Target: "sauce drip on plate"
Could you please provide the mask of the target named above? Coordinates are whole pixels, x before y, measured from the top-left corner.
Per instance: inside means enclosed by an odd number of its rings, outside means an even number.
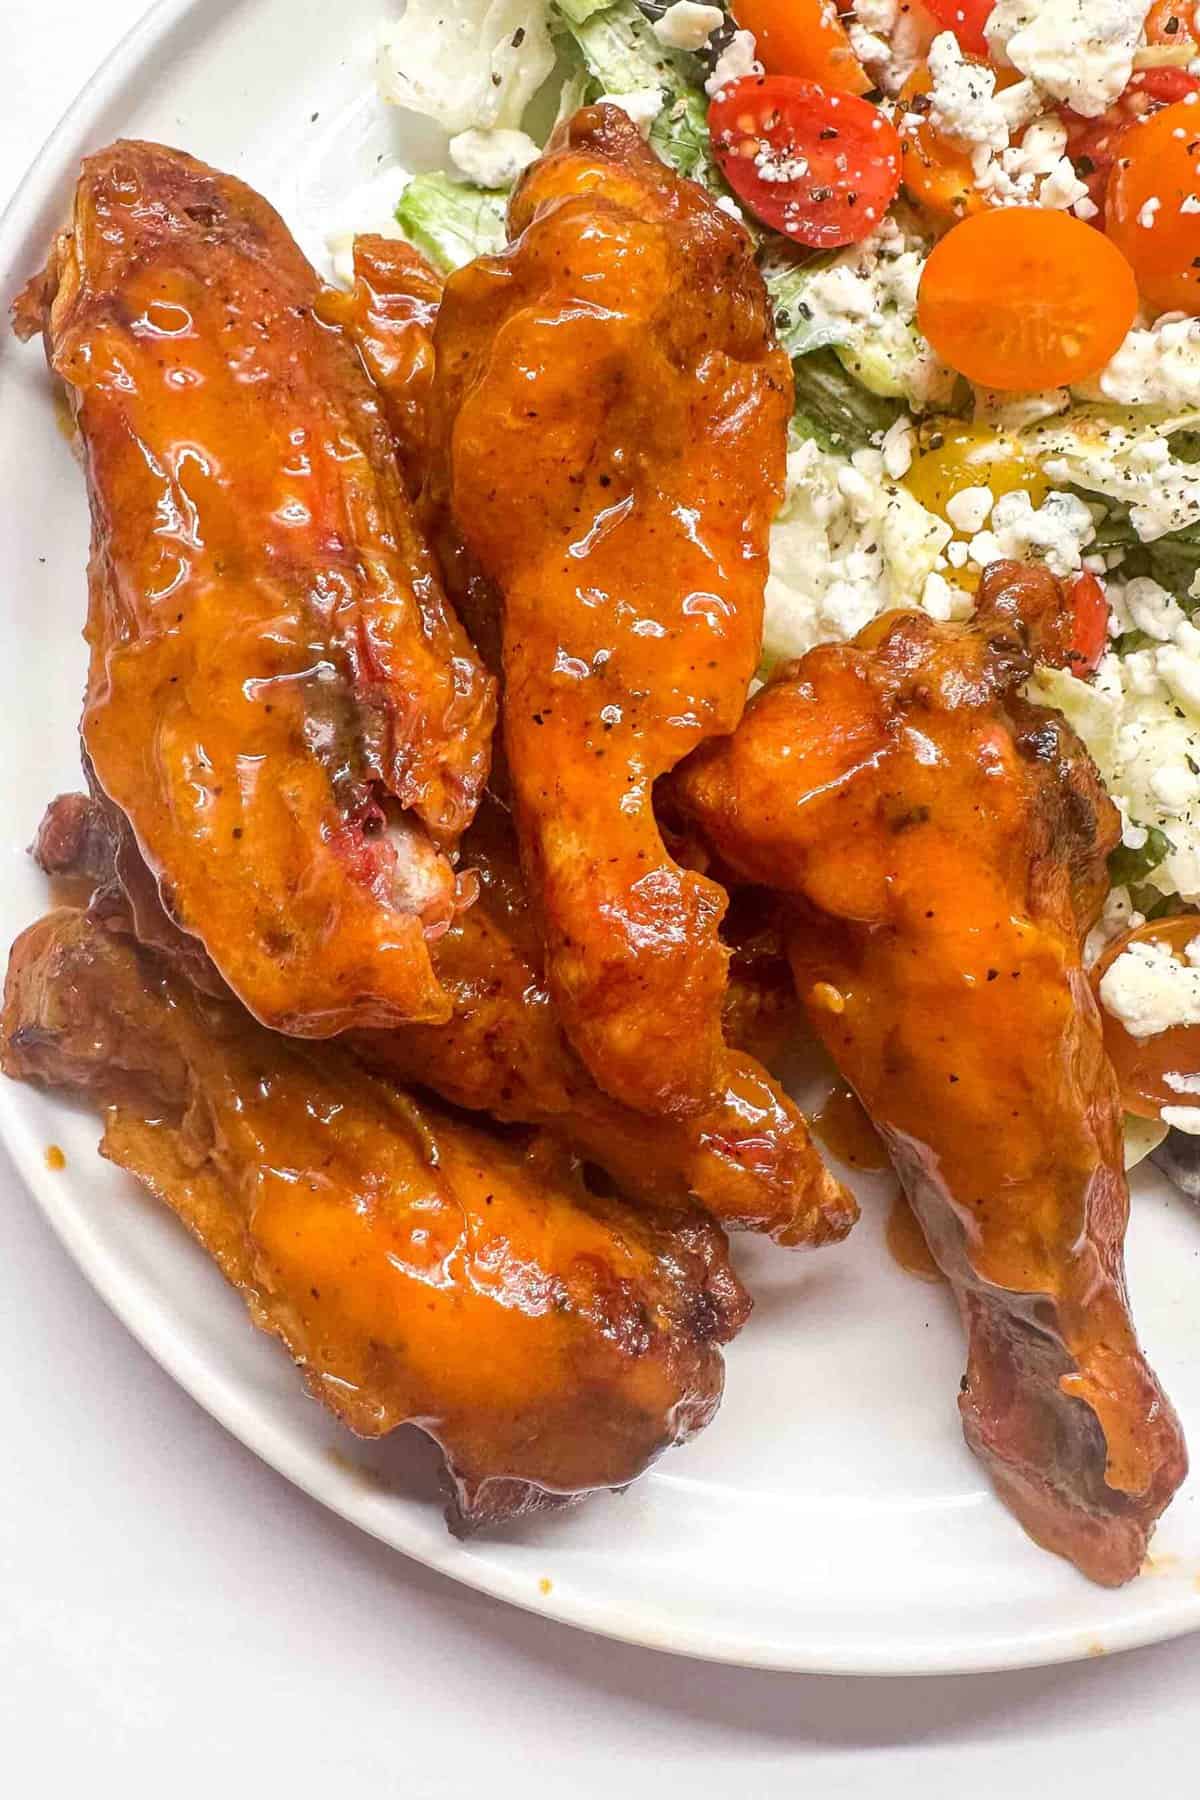
[[[888,1169],[889,1163],[887,1153],[862,1106],[847,1084],[839,1082],[833,1088],[811,1122],[813,1129],[830,1152],[851,1167],[869,1172],[878,1172]]]

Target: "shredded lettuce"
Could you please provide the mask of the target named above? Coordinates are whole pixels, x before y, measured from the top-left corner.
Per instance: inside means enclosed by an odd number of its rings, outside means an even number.
[[[1097,518],[1095,539],[1090,547],[1095,554],[1120,550],[1122,557],[1115,573],[1120,581],[1147,575],[1167,590],[1190,616],[1197,609],[1198,598],[1192,587],[1200,573],[1200,524],[1188,526],[1143,543],[1134,528],[1128,504],[1100,494],[1077,482],[1069,489],[1087,502]],[[1113,645],[1120,655],[1144,646],[1142,632],[1128,632]],[[1174,456],[1180,461],[1189,460],[1179,455],[1177,435],[1168,439]]]
[[[1127,1171],[1135,1167],[1161,1145],[1169,1132],[1160,1120],[1147,1119],[1127,1112],[1124,1117],[1124,1163]],[[1195,1145],[1195,1139],[1187,1138],[1184,1133],[1174,1132],[1171,1136],[1181,1139],[1187,1144]]]
[[[1117,572],[1119,580],[1141,575],[1151,577],[1174,597],[1189,616],[1198,606],[1193,584],[1200,573],[1200,530],[1193,528],[1158,539],[1145,545],[1135,543],[1126,552]]]
[[[667,100],[668,104],[651,128],[650,141],[661,157],[674,166],[681,176],[696,182],[718,196],[728,196],[730,191],[721,174],[713,154],[707,118],[708,104],[703,89],[686,88]],[[744,219],[753,237],[758,234],[749,219]]]
[[[589,0],[552,0],[552,20],[556,14],[559,28],[576,47],[599,93],[622,94],[653,88],[667,89],[695,79],[689,64],[700,70],[694,58],[686,57],[663,46],[634,0],[608,0],[604,5],[592,5]]]
[[[816,317],[804,298],[804,291],[811,278],[815,261],[801,262],[794,259],[769,258],[763,261],[762,270],[774,310],[776,330],[781,344],[793,360],[824,348],[833,347],[845,339],[845,325],[843,320]],[[820,266],[828,266],[830,258],[822,258]]]
[[[448,273],[479,256],[493,253],[505,247],[507,192],[485,190],[438,172],[416,176],[406,189],[396,209],[396,220],[406,238],[425,254],[441,272]]]
[[[1108,858],[1109,875],[1113,886],[1127,886],[1140,881],[1159,867],[1175,846],[1165,833],[1156,827],[1147,827],[1146,844],[1137,850],[1122,844],[1112,851]]]
[[[531,99],[555,69],[555,54],[549,31],[548,0],[408,0],[403,15],[382,31],[376,67],[379,88],[386,100],[430,118],[453,135],[469,129],[518,128]]]
[[[831,348],[849,372],[865,389],[881,397],[903,399],[914,411],[955,411],[970,397],[964,382],[940,360],[920,332],[916,320],[917,289],[929,242],[914,213],[901,204],[866,239],[831,254],[800,258],[777,242],[763,256],[763,273],[774,305],[780,338],[793,359]]]
[[[906,409],[898,398],[875,395],[849,374],[832,349],[822,348],[794,359],[793,366],[797,394],[792,432],[800,439],[812,438],[824,449],[848,453],[876,442]]]
[[[1089,500],[1097,500],[1115,520],[1129,523],[1132,538],[1150,548],[1163,541],[1186,542],[1200,527],[1200,472],[1190,457],[1190,436],[1200,422],[1198,412],[1168,415],[1157,409],[1123,408],[1082,404],[1034,423],[1018,433],[1030,457],[1042,465],[1056,486],[1078,488]]]
[[[571,23],[581,25],[586,23],[592,16],[609,8],[613,0],[555,0],[556,9]]]
[[[579,59],[588,77],[587,100],[658,91],[664,100],[650,130],[650,141],[660,156],[685,176],[724,196],[728,192],[713,157],[707,122],[708,104],[703,85],[704,67],[696,56],[664,47],[634,0],[610,0],[604,5],[591,0],[552,0],[552,20],[557,22],[569,58]]]

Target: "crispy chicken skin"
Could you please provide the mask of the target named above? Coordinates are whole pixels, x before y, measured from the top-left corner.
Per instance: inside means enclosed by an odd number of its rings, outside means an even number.
[[[817,1246],[843,1237],[858,1214],[853,1199],[825,1170],[800,1112],[751,1054],[730,1053],[727,1089],[706,1113],[680,1122],[648,1118],[623,1107],[600,1090],[567,1043],[542,976],[540,939],[529,910],[510,823],[501,806],[486,798],[463,843],[463,854],[478,878],[480,895],[434,946],[435,966],[455,1009],[447,1024],[348,1034],[344,1043],[374,1072],[393,1081],[421,1084],[457,1105],[507,1123],[539,1125],[582,1158],[608,1171],[627,1195],[675,1207],[695,1200],[730,1228],[765,1231],[787,1246]],[[46,872],[73,882],[73,895],[90,904],[93,916],[169,956],[173,967],[207,992],[221,992],[211,968],[197,967],[186,940],[147,899],[148,875],[118,861],[124,842],[112,834],[103,801],[68,793],[51,803],[32,850]],[[731,1045],[778,1051],[797,1006],[777,929],[760,907],[738,903],[731,922],[738,926],[725,1012]],[[792,1004],[779,990],[785,978]]]
[[[1138,1573],[1152,1527],[1186,1473],[1186,1452],[1175,1415],[1138,1348],[1126,1301],[1122,1248],[1128,1209],[1118,1096],[1079,949],[1106,890],[1105,855],[1118,839],[1117,819],[1092,765],[1060,716],[1027,704],[1016,695],[1034,660],[1061,642],[1064,611],[1059,585],[1045,572],[1000,564],[987,573],[973,622],[940,626],[921,614],[889,614],[851,644],[814,650],[759,694],[733,738],[701,750],[676,779],[675,799],[743,878],[772,884],[795,899],[792,964],[812,1022],[884,1138],[934,1254],[959,1299],[969,1346],[960,1404],[966,1437],[1029,1534],[1100,1582],[1118,1585]]]
[[[730,1268],[721,1231],[696,1214],[661,1218],[588,1193],[570,1159],[544,1139],[522,1148],[372,1081],[338,1046],[307,1047],[265,1032],[235,1006],[207,999],[77,910],[59,910],[26,931],[11,952],[0,1047],[5,1073],[85,1093],[107,1109],[102,1153],[135,1175],[182,1218],[244,1297],[256,1324],[278,1336],[302,1369],[311,1392],[358,1434],[376,1438],[411,1420],[441,1445],[451,1482],[451,1522],[459,1530],[509,1518],[550,1500],[631,1482],[662,1450],[699,1430],[717,1410],[723,1378],[719,1346],[741,1326],[750,1304]]]
[[[50,362],[74,400],[94,519],[87,632],[92,660],[81,733],[98,786],[126,815],[169,911],[258,1019],[298,1036],[449,1015],[428,951],[463,899],[447,856],[472,815],[489,765],[495,689],[445,601],[401,482],[379,398],[346,334],[315,316],[320,284],[276,213],[246,186],[171,149],[125,141],[85,161],[71,226],[17,309],[17,329],[27,336],[41,314]]]
[[[445,500],[444,482],[432,485],[428,479],[435,441],[436,320],[444,293],[444,279],[414,248],[402,242],[367,234],[356,236],[353,247],[354,284],[350,290],[326,289],[317,305],[320,316],[340,325],[354,341],[379,390],[409,492],[414,496],[419,523],[432,547],[449,597],[489,669],[501,669],[500,608],[497,593],[472,557]],[[495,744],[491,783],[507,788],[501,746]]]
[[[703,1113],[726,1082],[721,1017],[727,958],[718,934],[726,897],[717,885],[671,860],[653,814],[653,783],[707,737],[734,729],[759,656],[768,528],[782,493],[791,382],[747,236],[701,189],[665,168],[619,109],[593,106],[562,128],[512,198],[509,250],[477,261],[449,278],[436,326],[434,504],[450,514],[480,570],[502,597],[504,736],[523,864],[545,930],[548,984],[571,1042],[604,1090],[633,1109],[672,1116]]]
[[[356,237],[353,248],[354,285],[348,292],[326,288],[316,304],[319,318],[344,329],[355,342],[381,397],[410,495],[416,497],[424,481],[434,380],[434,327],[443,289],[442,279],[418,250],[404,241],[366,234]]]

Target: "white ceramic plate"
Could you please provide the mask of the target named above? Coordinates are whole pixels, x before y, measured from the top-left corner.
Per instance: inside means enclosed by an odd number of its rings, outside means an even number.
[[[174,1222],[95,1156],[96,1120],[28,1089],[0,1082],[0,1129],[34,1194],[82,1269],[138,1338],[202,1405],[290,1480],[382,1540],[468,1584],[590,1630],[699,1656],[799,1670],[892,1673],[977,1670],[1067,1660],[1200,1628],[1200,1484],[1193,1478],[1160,1527],[1148,1573],[1119,1594],[1102,1591],[1029,1543],[998,1505],[961,1441],[954,1397],[964,1355],[946,1295],[898,1271],[883,1250],[884,1184],[862,1183],[865,1221],[845,1248],[804,1259],[749,1244],[739,1253],[758,1300],[752,1324],[730,1352],[727,1397],[716,1425],[623,1496],[598,1495],[576,1512],[463,1546],[444,1532],[429,1448],[411,1434],[371,1449],[344,1435],[304,1393],[286,1358],[247,1325],[240,1303]],[[130,37],[65,117],[0,228],[0,297],[6,305],[64,215],[79,155],[121,133],[162,138],[247,178],[279,205],[314,256],[331,230],[366,223],[363,185],[401,156],[414,166],[437,159],[437,142],[376,104],[369,71],[380,0],[166,0]],[[44,884],[24,854],[46,799],[79,781],[75,733],[81,682],[87,514],[82,482],[54,419],[38,352],[0,344],[0,612],[7,648],[0,662],[0,938],[6,943],[46,905]],[[1154,1176],[1139,1177],[1129,1263],[1142,1335],[1196,1442],[1200,1445],[1200,1216]],[[47,1170],[48,1144],[65,1148],[66,1171]]]

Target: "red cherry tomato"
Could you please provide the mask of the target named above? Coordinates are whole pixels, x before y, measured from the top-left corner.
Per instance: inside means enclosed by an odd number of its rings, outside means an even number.
[[[1069,664],[1076,674],[1093,673],[1103,658],[1108,640],[1109,607],[1103,587],[1094,575],[1085,572],[1076,577],[1069,590],[1073,621],[1068,653]]]
[[[1134,74],[1125,91],[1125,95],[1141,93],[1149,97],[1154,106],[1163,106],[1175,103],[1200,88],[1200,78],[1186,69],[1168,66],[1141,71]]]
[[[863,239],[881,222],[898,190],[900,181],[900,144],[895,128],[875,106],[852,94],[832,91],[799,77],[745,77],[716,94],[708,118],[716,157],[732,190],[756,217],[795,242],[811,248],[831,249]]]
[[[990,53],[984,29],[993,9],[994,0],[925,0],[927,9],[939,23],[954,33],[963,49],[971,54],[985,57]]]

